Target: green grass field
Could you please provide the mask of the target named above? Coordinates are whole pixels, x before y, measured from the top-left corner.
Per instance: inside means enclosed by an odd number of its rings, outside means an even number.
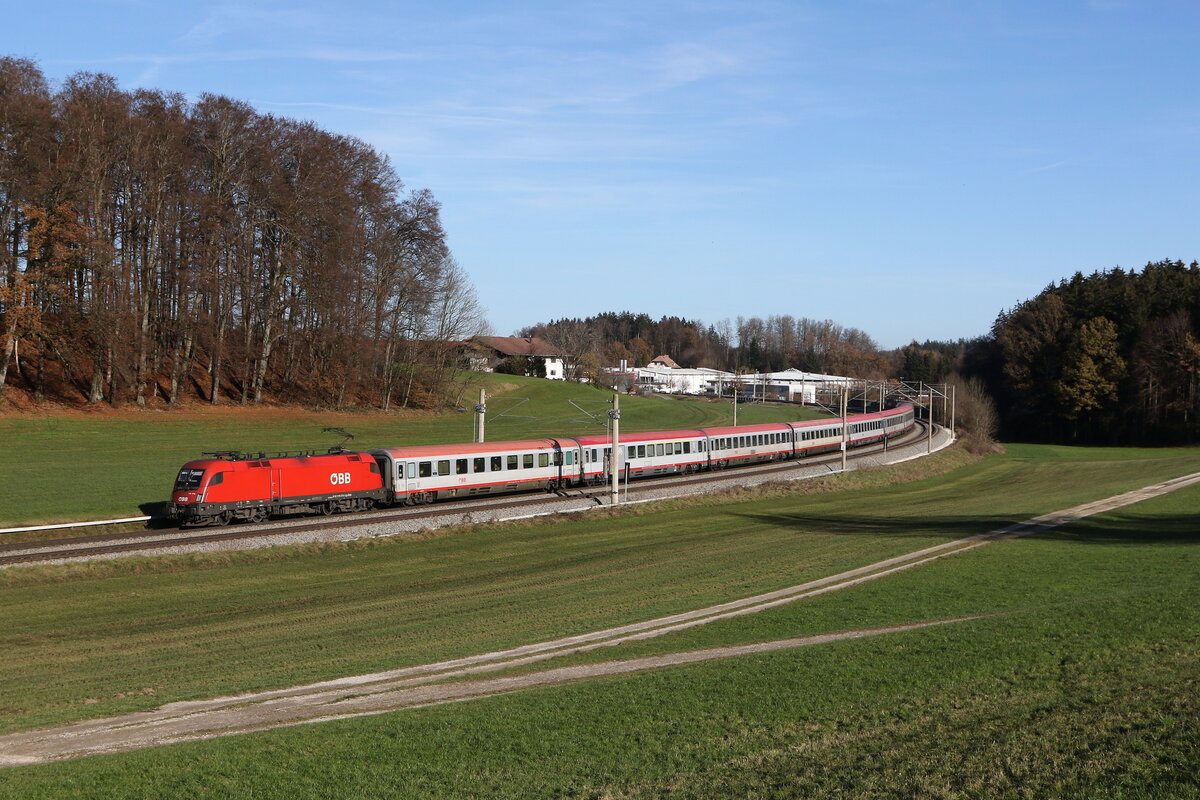
[[[341,436],[322,432],[322,427],[342,427],[357,436],[348,446],[364,449],[405,444],[472,441],[472,413],[360,413],[196,406],[176,411],[99,410],[92,413],[0,416],[0,527],[142,515],[166,500],[179,466],[208,450],[277,451],[312,449],[322,452],[342,441]],[[488,439],[494,441],[604,431],[603,427],[568,402],[572,401],[594,414],[610,406],[612,393],[584,385],[519,377],[479,374],[480,385],[496,396],[489,403]],[[731,404],[676,397],[622,397],[622,426],[627,432],[730,424]],[[739,408],[739,423],[793,420],[819,416],[813,410],[795,406],[746,404]]]
[[[973,614],[1000,614],[943,627],[525,692],[514,696],[0,772],[0,797],[814,797],[1193,797],[1200,752],[1196,698],[1200,680],[1200,530],[1200,489],[1194,488],[1028,539],[999,543],[853,589],[575,659],[609,659]],[[843,491],[804,494],[763,491],[750,502],[713,498],[622,516],[479,529],[426,539],[236,556],[136,559],[100,566],[10,570],[0,575],[9,624],[0,633],[0,730],[14,730],[196,698],[425,662],[640,620],[788,585],[1200,469],[1200,451],[1084,449],[1012,446],[1007,454],[912,482],[892,483],[891,473],[860,473],[829,480]],[[948,453],[904,467],[912,477],[961,464],[961,455]]]

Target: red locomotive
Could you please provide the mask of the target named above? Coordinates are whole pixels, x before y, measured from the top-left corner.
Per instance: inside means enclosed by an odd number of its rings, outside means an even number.
[[[319,455],[307,454],[272,458],[234,452],[206,453],[210,458],[187,462],[179,473],[168,509],[169,515],[185,525],[223,525],[235,519],[259,522],[274,514],[318,513],[325,514],[368,509],[386,498],[379,466],[369,453],[337,452]]]

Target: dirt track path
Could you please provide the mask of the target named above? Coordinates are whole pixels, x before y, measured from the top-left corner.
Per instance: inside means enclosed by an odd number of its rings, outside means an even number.
[[[757,612],[800,599],[853,586],[1000,540],[1028,535],[1199,483],[1200,472],[1049,514],[1002,529],[949,542],[792,587],[676,615],[540,643],[453,660],[231,697],[172,703],[153,710],[0,736],[0,766],[36,763],[113,752],[477,698],[536,687],[862,637],[906,631],[964,620],[935,620],[897,626],[544,670],[519,676],[479,679],[472,676],[646,638],[723,619]]]

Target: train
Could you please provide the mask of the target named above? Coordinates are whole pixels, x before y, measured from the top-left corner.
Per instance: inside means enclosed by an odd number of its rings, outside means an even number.
[[[270,456],[229,451],[206,453],[207,458],[186,462],[178,473],[167,514],[184,526],[224,525],[236,520],[258,523],[272,516],[345,513],[382,506],[427,504],[435,501],[541,490],[555,491],[603,484],[611,472],[611,440],[606,434],[496,442],[404,446],[353,453],[336,447],[328,453]],[[623,434],[619,439],[618,468],[622,480],[721,469],[743,465],[798,458],[821,453],[878,442],[907,432],[914,424],[914,406],[905,403],[894,408],[848,416],[844,432],[841,418]]]

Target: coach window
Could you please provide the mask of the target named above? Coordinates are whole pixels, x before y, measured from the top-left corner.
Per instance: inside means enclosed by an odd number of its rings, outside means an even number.
[[[503,456],[492,456],[490,459],[490,471],[501,471],[503,464]]]
[[[508,455],[507,458],[507,470],[514,470],[518,469],[518,455]]]
[[[523,469],[532,469],[534,465],[534,458],[533,454],[524,454],[522,458],[522,465]]]
[[[468,474],[468,459],[456,459],[456,474]]]
[[[438,475],[442,476],[446,476],[450,475],[450,460],[440,460],[438,463]]]
[[[473,467],[472,472],[479,473],[485,472],[486,468],[486,459],[481,457],[473,459]]]
[[[565,453],[566,465],[568,466],[572,466],[574,462],[573,459],[574,451],[568,451]]]
[[[544,468],[549,466],[549,455],[545,453],[539,453],[538,456],[538,467]]]
[[[645,451],[646,450],[645,445],[638,445],[636,451],[636,458],[644,458],[646,454]]]
[[[656,456],[664,456],[664,444],[656,444]]]
[[[223,483],[224,477],[225,472],[218,472],[211,477],[208,483],[209,488],[219,485]]]
[[[420,462],[419,467],[419,476],[424,478],[432,476],[432,462]]]

